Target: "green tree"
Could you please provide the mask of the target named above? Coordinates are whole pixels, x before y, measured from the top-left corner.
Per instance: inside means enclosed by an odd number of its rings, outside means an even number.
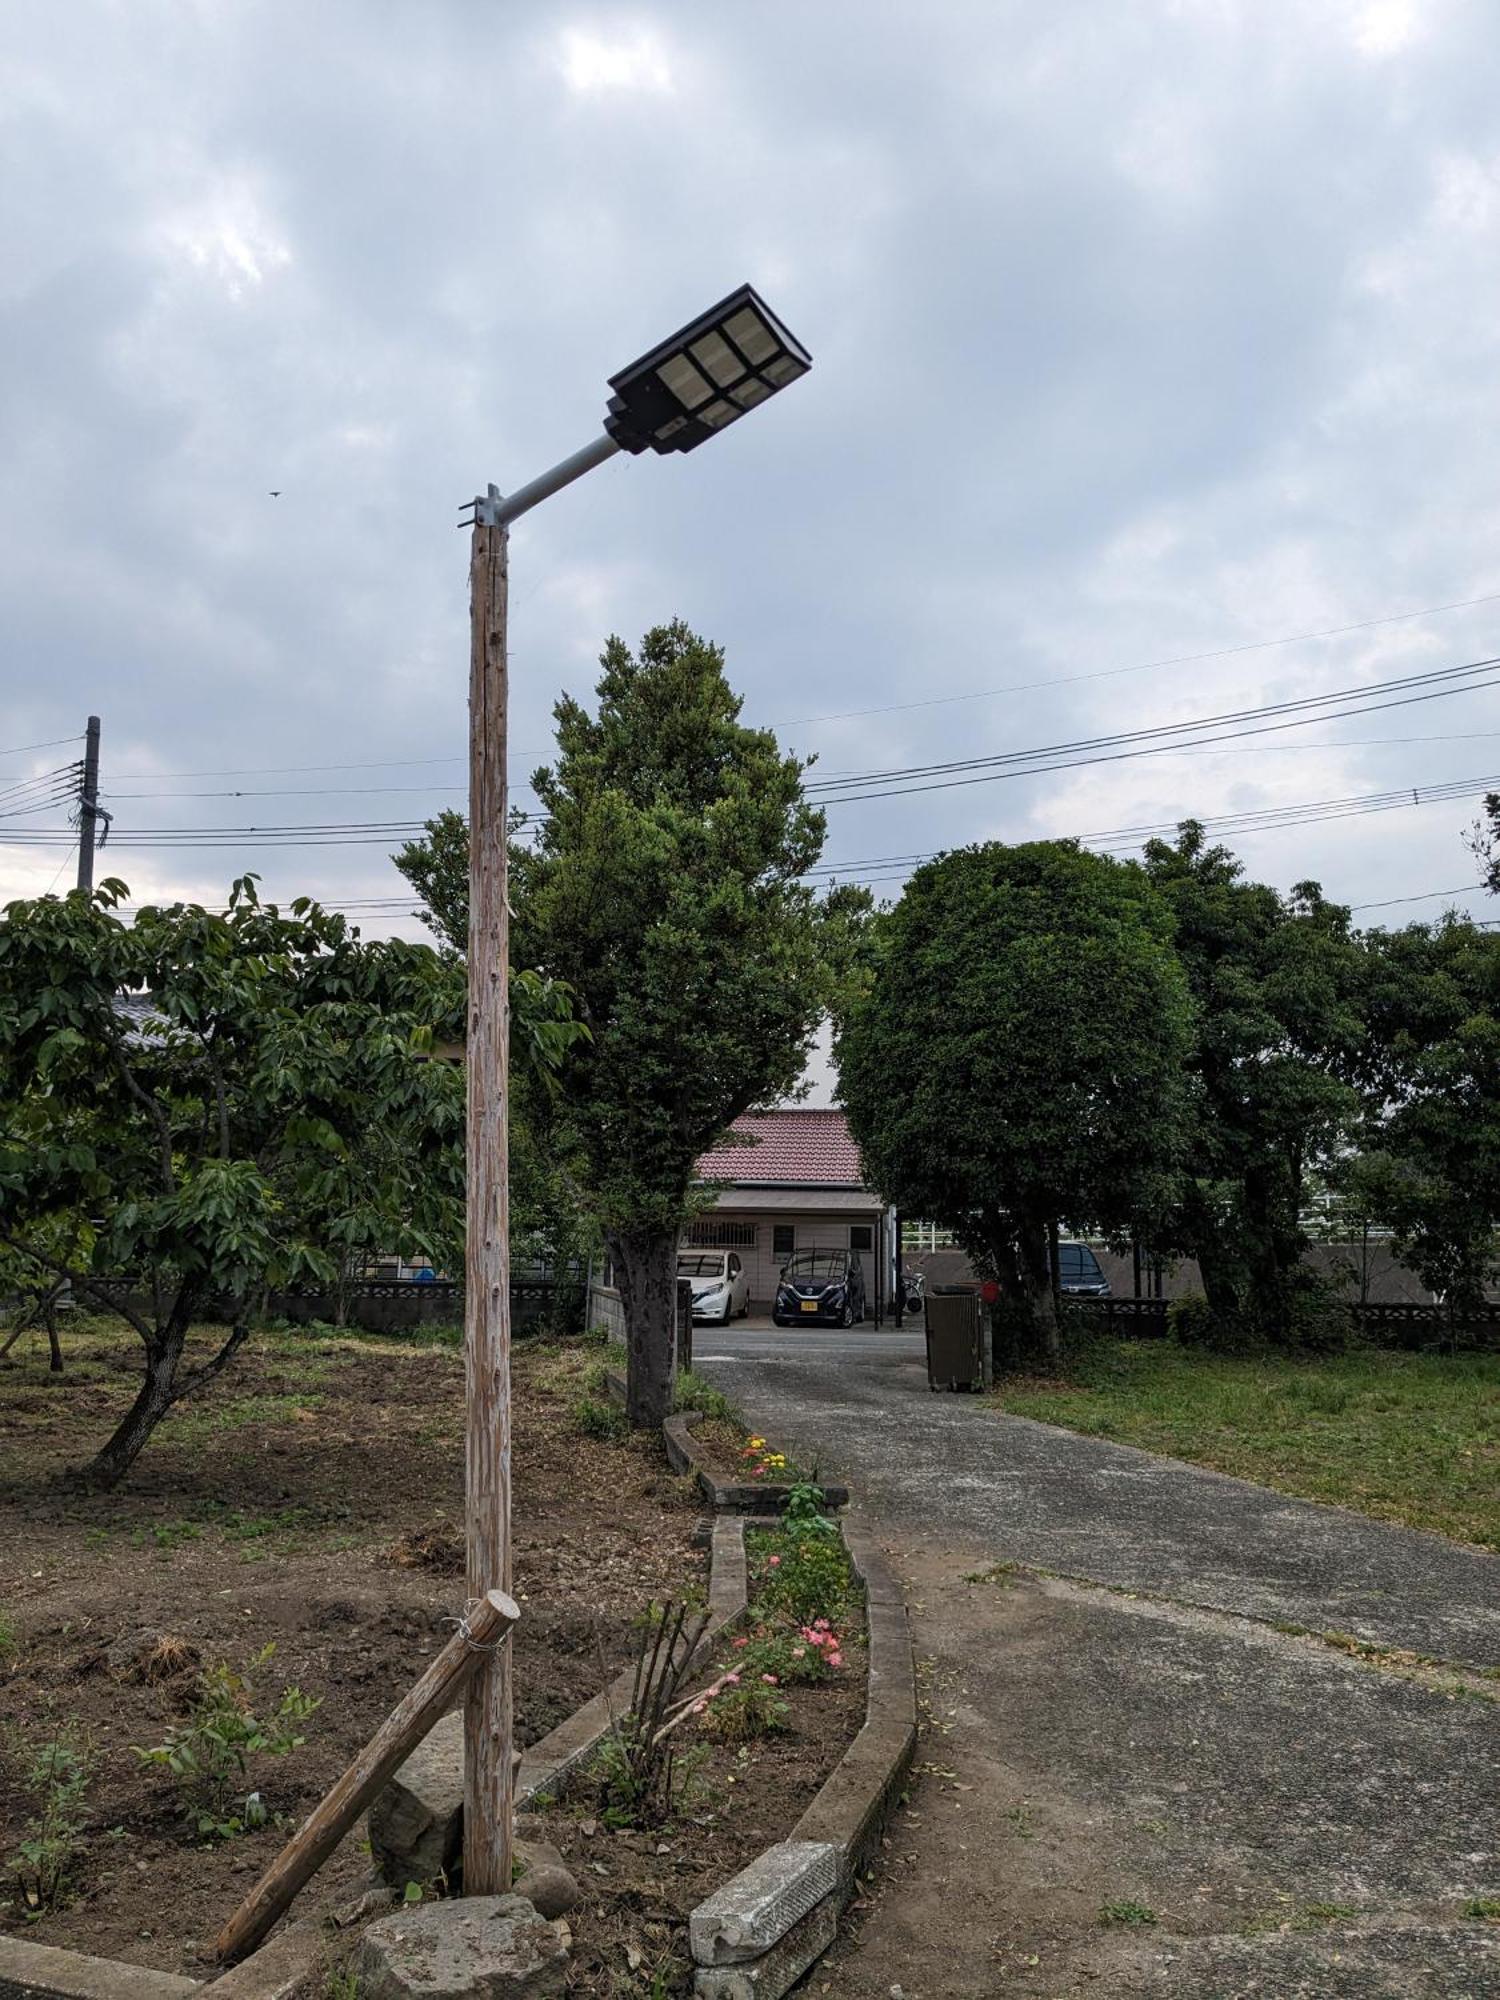
[[[1241,864],[1223,847],[1207,845],[1200,825],[1185,821],[1176,842],[1150,841],[1145,850],[1145,870],[1175,919],[1175,944],[1196,1004],[1196,1039],[1190,1062],[1193,1110],[1192,1139],[1180,1206],[1158,1245],[1197,1257],[1214,1319],[1285,1343],[1295,1338],[1306,1238],[1302,1223],[1304,1183],[1310,1167],[1335,1158],[1358,1116],[1359,1098],[1348,1077],[1363,1043],[1360,954],[1344,908],[1326,901],[1316,883],[1300,883],[1288,897],[1244,878]]]
[[[1459,1313],[1480,1309],[1497,1269],[1495,1234],[1500,1208],[1500,938],[1465,918],[1365,936],[1369,1033],[1360,1068],[1368,1108],[1362,1150],[1349,1176],[1369,1213],[1392,1230],[1394,1252]]]
[[[1049,1265],[1048,1228],[1059,1219],[1122,1232],[1161,1212],[1172,1188],[1184,1117],[1182,1070],[1190,1045],[1190,998],[1171,944],[1171,919],[1140,868],[1082,851],[1071,841],[966,848],[919,869],[879,928],[880,966],[870,990],[847,1005],[836,1036],[839,1089],[869,1172],[886,1198],[953,1231],[1029,1324],[1031,1357],[1056,1355],[1057,1327]]]
[[[0,926],[0,1245],[69,1280],[79,1297],[122,1311],[143,1344],[143,1384],[131,1408],[82,1476],[95,1485],[116,1484],[168,1410],[215,1379],[243,1342],[266,1287],[332,1276],[339,1244],[383,1237],[387,1249],[461,1242],[463,1084],[452,1065],[427,1059],[435,1035],[455,1039],[463,1013],[462,975],[428,946],[360,941],[341,919],[300,898],[286,913],[257,901],[253,878],[241,880],[222,913],[191,905],[142,909],[131,924],[116,915],[125,885],[10,905]],[[231,1326],[217,1351],[194,1367],[184,1361],[191,1321],[219,1299],[229,1301]],[[123,1307],[105,1281],[119,1276],[133,1281]],[[400,1145],[370,1145],[370,1134],[400,1135]]]
[[[542,807],[533,845],[512,844],[515,959],[568,986],[586,1032],[560,1058],[546,1108],[548,1142],[604,1236],[620,1283],[627,1328],[630,1420],[659,1426],[670,1406],[676,1244],[694,1205],[694,1163],[742,1111],[785,1095],[797,1085],[813,1033],[853,958],[867,898],[858,890],[816,895],[801,879],[822,852],[824,818],[803,800],[801,763],[780,753],[770,732],[744,727],[720,652],[678,622],[649,631],[635,654],[617,638],[604,648],[594,716],[570,697],[556,705],[557,759],[532,778]],[[467,915],[466,842],[455,815],[400,859],[451,939],[464,935]]]

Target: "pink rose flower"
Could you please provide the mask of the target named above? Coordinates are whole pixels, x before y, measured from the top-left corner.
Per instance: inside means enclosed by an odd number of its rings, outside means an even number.
[[[707,1705],[707,1700],[699,1700],[693,1706],[692,1712],[696,1715],[701,1715],[706,1711]]]
[[[769,1673],[764,1673],[761,1677],[763,1683],[773,1686],[778,1685],[778,1677]]]
[[[833,1668],[838,1668],[842,1666],[843,1662],[841,1652],[833,1651],[826,1655],[827,1664]]]
[[[725,1677],[726,1683],[732,1685],[739,1685],[741,1677],[738,1672],[731,1671]]]
[[[734,1639],[733,1644],[736,1649],[744,1649],[749,1643],[748,1637],[741,1636]]]
[[[799,1659],[805,1657],[806,1649],[803,1645],[792,1648],[792,1658]]]
[[[780,1565],[782,1558],[778,1555],[773,1555],[768,1558],[768,1565],[771,1567],[776,1567]]]

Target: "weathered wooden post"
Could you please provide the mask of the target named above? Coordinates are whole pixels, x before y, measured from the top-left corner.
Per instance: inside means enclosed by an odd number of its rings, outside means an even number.
[[[477,510],[471,545],[470,826],[468,962],[465,1345],[467,1398],[466,1465],[467,1595],[472,1602],[511,1588],[510,1503],[511,1449],[508,1146],[509,942],[507,826],[507,638],[508,526],[487,523]],[[511,1651],[507,1635],[485,1655],[468,1684],[465,1704],[463,1884],[468,1895],[508,1893],[511,1886],[513,1795]]]

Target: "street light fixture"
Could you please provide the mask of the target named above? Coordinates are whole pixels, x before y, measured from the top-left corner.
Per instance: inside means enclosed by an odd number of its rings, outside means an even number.
[[[468,971],[465,1302],[467,1594],[471,1603],[511,1586],[510,1476],[508,1096],[507,693],[508,523],[618,452],[682,452],[694,449],[811,368],[811,358],[747,284],[612,378],[604,435],[508,496],[491,487],[471,504],[470,823]],[[480,1655],[465,1698],[463,1883],[466,1895],[509,1893],[514,1789],[511,1662],[509,1641]]]

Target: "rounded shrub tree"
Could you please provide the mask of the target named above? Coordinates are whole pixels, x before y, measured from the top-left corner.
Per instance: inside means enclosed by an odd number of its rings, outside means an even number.
[[[993,1273],[1024,1327],[1035,1358],[1055,1356],[1058,1336],[1049,1264],[1049,1229],[1058,1220],[1123,1234],[1167,1205],[1184,1141],[1191,1002],[1173,946],[1171,916],[1141,870],[1060,841],[1011,846],[992,843],[954,852],[916,871],[897,906],[882,918],[878,970],[866,993],[845,1010],[836,1042],[840,1093],[871,1178],[904,1211],[950,1228],[978,1264]]]

